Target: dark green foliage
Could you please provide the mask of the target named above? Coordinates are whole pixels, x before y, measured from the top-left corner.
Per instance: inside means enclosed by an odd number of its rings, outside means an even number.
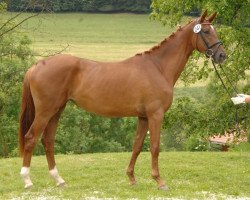
[[[66,12],[123,12],[134,12],[138,13],[150,12],[150,8],[151,0],[104,0],[106,1],[100,0],[75,0],[71,1],[65,0],[56,0],[44,1],[38,0],[34,1],[26,0],[9,0],[8,3],[8,11],[33,11],[38,12],[43,11]]]
[[[250,152],[250,143],[248,142],[244,142],[238,145],[235,145],[231,146],[229,150],[232,151],[246,152]]]
[[[193,134],[193,135],[190,136],[185,143],[185,149],[189,151],[207,151],[209,146],[209,142],[205,140],[203,139],[205,138],[201,138],[201,136]]]
[[[16,32],[11,32],[13,33],[4,34],[0,39],[0,99],[0,156],[5,156],[16,155],[17,151],[17,138],[19,103],[21,90],[22,80],[25,72],[30,63],[31,59],[29,59],[31,51],[29,47],[30,41],[26,36]],[[0,34],[4,33],[4,32],[10,28],[13,24],[8,24],[0,29]]]
[[[224,92],[220,85],[216,86],[211,83],[206,88],[206,97],[204,101],[197,100],[196,96],[200,96],[200,93],[195,96],[181,97],[175,99],[173,104],[169,111],[165,115],[162,133],[162,150],[186,150],[195,151],[214,150],[208,144],[208,137],[214,134],[224,134],[225,131],[238,131],[236,128],[236,108],[238,111],[239,130],[244,131],[248,131],[250,126],[249,111],[249,105],[241,105],[235,106],[227,97],[222,95]],[[244,92],[249,93],[250,86],[246,86]],[[195,91],[198,93],[198,90]]]

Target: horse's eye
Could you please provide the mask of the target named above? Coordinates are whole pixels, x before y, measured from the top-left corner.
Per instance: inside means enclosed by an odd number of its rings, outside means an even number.
[[[205,34],[209,34],[211,32],[209,30],[205,30],[203,31]]]

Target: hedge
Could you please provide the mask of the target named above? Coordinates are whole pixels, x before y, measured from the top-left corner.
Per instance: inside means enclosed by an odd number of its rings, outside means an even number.
[[[7,1],[7,5],[8,3],[7,11],[19,11],[38,12],[42,11],[53,12],[126,12],[141,13],[145,13],[150,12],[150,8],[151,0],[104,0],[106,1],[100,0],[74,0],[70,1],[66,0],[38,0],[34,1],[26,0],[11,0]]]

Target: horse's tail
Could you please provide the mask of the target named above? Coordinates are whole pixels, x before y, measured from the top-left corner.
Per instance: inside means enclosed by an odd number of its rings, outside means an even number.
[[[32,122],[33,123],[35,115],[35,110],[33,98],[31,93],[30,86],[29,76],[30,70],[26,73],[23,83],[23,87],[22,98],[20,115],[19,120],[19,147],[20,155],[22,156],[24,152],[25,135],[28,131],[31,126]]]

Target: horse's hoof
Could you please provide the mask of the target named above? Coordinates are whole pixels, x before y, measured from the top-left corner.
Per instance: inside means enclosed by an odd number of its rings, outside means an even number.
[[[67,184],[64,182],[59,182],[61,183],[57,183],[57,187],[63,187]]]
[[[163,186],[159,186],[158,189],[164,191],[166,191],[170,189],[165,185],[161,185]]]
[[[27,189],[30,189],[33,185],[33,183],[29,183],[24,185],[26,186],[23,188]]]
[[[131,181],[130,184],[132,186],[136,186],[137,184],[137,182],[135,181]]]

